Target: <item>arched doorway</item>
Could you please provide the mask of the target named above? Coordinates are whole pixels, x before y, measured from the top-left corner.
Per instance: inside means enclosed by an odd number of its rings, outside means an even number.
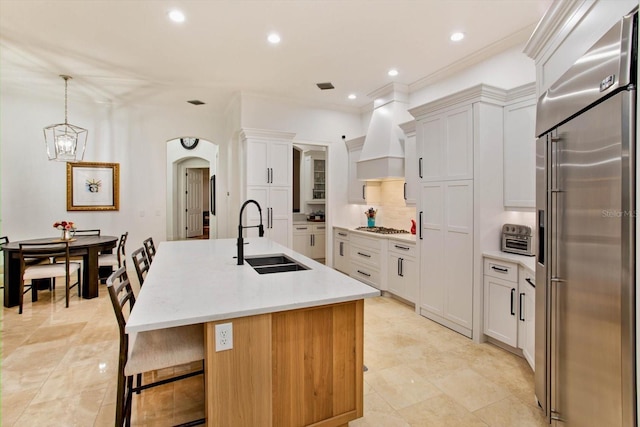
[[[208,215],[208,234],[210,239],[218,238],[217,217],[218,213],[216,187],[216,177],[218,169],[218,145],[203,139],[198,139],[197,145],[190,149],[185,149],[178,138],[167,141],[167,240],[179,240],[188,238],[187,231],[198,216],[204,223],[204,218]],[[202,175],[200,188],[203,193],[200,213],[194,211],[196,204],[191,204],[185,195],[187,187],[198,189],[197,182],[192,182],[198,171]],[[191,181],[186,173],[191,170]]]

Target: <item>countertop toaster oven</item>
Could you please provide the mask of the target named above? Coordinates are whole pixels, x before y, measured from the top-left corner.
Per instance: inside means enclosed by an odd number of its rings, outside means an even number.
[[[502,228],[501,251],[528,256],[534,256],[534,246],[532,230],[530,226],[511,224],[504,224]]]

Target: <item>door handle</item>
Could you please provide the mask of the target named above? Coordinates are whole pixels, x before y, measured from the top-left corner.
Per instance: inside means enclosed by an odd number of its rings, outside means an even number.
[[[274,176],[273,172],[273,168],[270,168],[271,174],[271,179],[270,183],[273,183],[273,176]]]
[[[270,228],[273,228],[273,208],[269,208],[270,210]]]
[[[366,184],[363,184],[362,187],[362,199],[366,199],[365,190]]]
[[[421,156],[419,159],[418,169],[419,171],[419,177],[422,178],[423,178],[423,174],[422,167],[423,159]]]
[[[526,293],[520,293],[519,296],[519,301],[520,311],[519,320],[524,322],[525,321],[524,314],[524,303],[523,298],[525,294]]]
[[[397,261],[397,274],[398,276],[402,276],[401,271],[401,258],[398,258]]]
[[[419,216],[419,239],[422,240],[423,240],[422,229],[422,225],[423,211],[420,211]]]
[[[403,263],[404,259],[403,258],[399,258],[399,265],[400,269],[399,276],[404,277],[403,274]]]
[[[270,168],[266,168],[267,174],[267,183],[270,183]]]
[[[344,242],[339,242],[339,254],[340,256],[344,256],[343,248],[344,244]]]
[[[403,195],[405,202],[407,199],[407,184],[405,181],[403,188]]]
[[[511,290],[510,309],[511,315],[515,316],[514,305],[515,305],[514,302],[515,292],[516,292],[515,288],[512,288]]]
[[[216,215],[216,175],[212,175],[210,179],[210,211],[212,215]]]

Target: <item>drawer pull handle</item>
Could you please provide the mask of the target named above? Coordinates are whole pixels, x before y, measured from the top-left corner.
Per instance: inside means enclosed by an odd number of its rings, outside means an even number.
[[[357,271],[358,273],[363,275],[367,277],[371,277],[371,274],[369,274],[365,272],[358,270]]]
[[[306,230],[309,228],[305,227],[298,227],[295,229],[300,230]]]
[[[509,270],[508,268],[503,268],[495,266],[490,267],[495,271],[497,271],[504,274],[507,274]]]
[[[525,280],[533,287],[535,288],[535,283],[530,279],[532,278],[526,278]]]
[[[356,253],[359,255],[367,258],[371,258],[371,255],[359,252]]]
[[[338,235],[345,237],[348,235],[346,233],[338,232]]]
[[[393,245],[395,246],[395,248],[403,250],[410,250],[410,248],[408,247],[401,246],[397,245]]]

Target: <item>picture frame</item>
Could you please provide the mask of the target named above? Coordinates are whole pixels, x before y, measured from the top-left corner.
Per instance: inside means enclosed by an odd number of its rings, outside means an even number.
[[[67,211],[119,211],[119,163],[113,163],[83,162],[72,163],[67,163]]]

